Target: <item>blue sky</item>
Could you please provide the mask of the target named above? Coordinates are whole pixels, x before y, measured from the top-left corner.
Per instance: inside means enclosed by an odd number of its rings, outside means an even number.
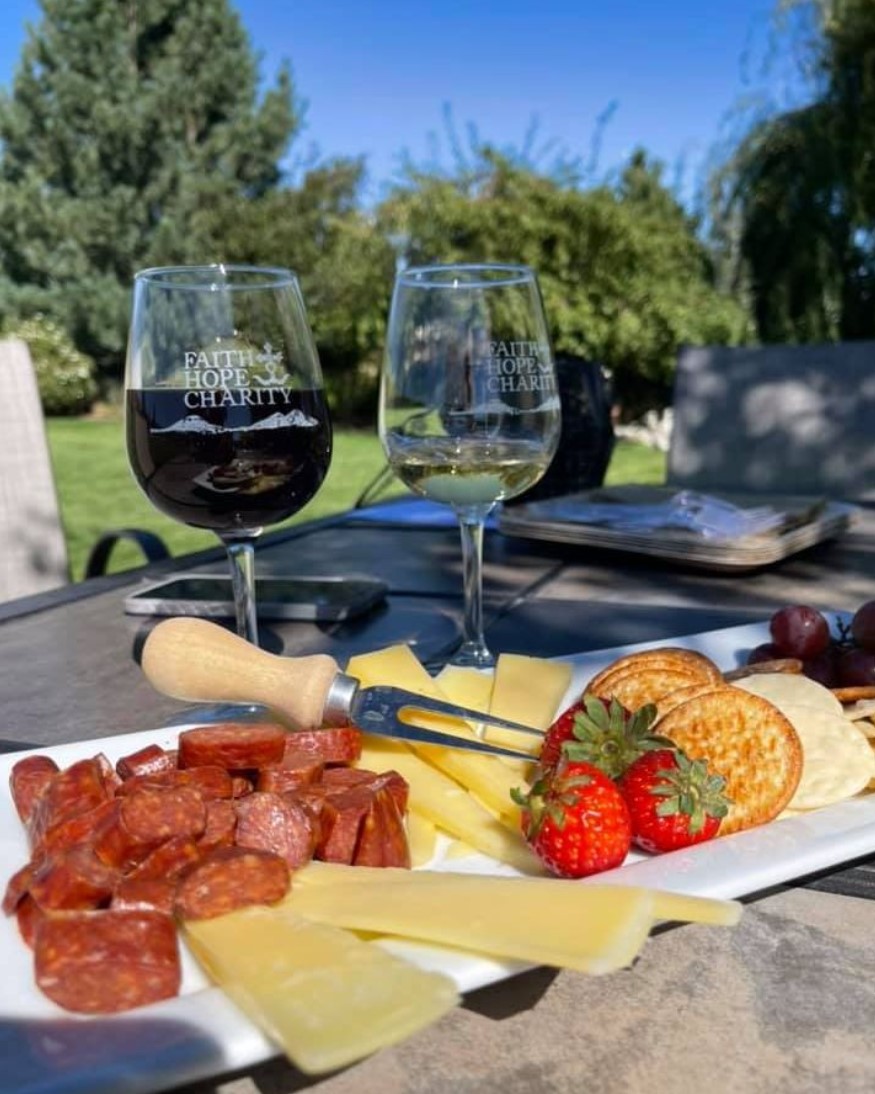
[[[764,94],[780,103],[793,94],[789,65],[772,59],[774,0],[457,0],[453,4],[413,0],[237,0],[236,7],[262,60],[262,76],[270,81],[282,59],[290,60],[298,94],[307,103],[306,126],[291,149],[291,162],[311,155],[366,155],[372,198],[397,171],[399,153],[406,149],[419,164],[433,159],[435,137],[441,163],[452,164],[444,119],[447,107],[463,140],[469,123],[493,144],[521,147],[534,121],[538,146],[552,141],[554,149],[590,162],[599,117],[611,112],[602,134],[597,163],[599,177],[618,167],[638,144],[666,163],[666,178],[689,196],[716,144],[737,129],[739,103]],[[0,15],[0,84],[9,88],[25,35],[24,23],[39,19],[38,0],[3,0]]]

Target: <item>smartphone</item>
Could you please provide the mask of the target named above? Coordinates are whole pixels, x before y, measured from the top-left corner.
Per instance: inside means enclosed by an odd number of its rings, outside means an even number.
[[[259,617],[265,619],[325,622],[351,619],[368,611],[384,601],[389,586],[379,580],[365,577],[329,577],[307,578],[264,577],[256,579],[256,603]],[[222,575],[188,573],[145,586],[124,598],[124,610],[130,614],[169,616],[185,615],[212,618],[235,617],[230,578]]]

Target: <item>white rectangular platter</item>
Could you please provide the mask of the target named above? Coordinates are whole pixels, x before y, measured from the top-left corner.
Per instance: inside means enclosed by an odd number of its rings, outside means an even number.
[[[209,985],[189,955],[184,954],[183,993],[176,999],[108,1018],[82,1018],[68,1014],[47,1000],[34,986],[31,953],[20,939],[14,918],[1,917],[0,924],[0,1094],[148,1094],[255,1064],[276,1055],[276,1050],[219,990]],[[875,793],[664,856],[631,855],[623,866],[588,881],[641,885],[697,895],[732,898],[753,894],[786,881],[875,852]],[[766,640],[766,625],[756,624],[588,653],[569,658],[575,668],[566,700],[576,697],[593,673],[630,650],[669,644],[695,649],[713,658],[725,670],[742,662],[748,649]],[[527,966],[414,943],[394,942],[386,947],[423,967],[446,973],[464,993],[511,976]],[[61,767],[102,750],[112,762],[150,742],[172,748],[181,727],[174,727],[35,750],[53,756]],[[24,833],[7,790],[0,790],[0,877],[3,883],[28,857]],[[433,861],[430,868],[481,873],[512,873],[482,855]],[[26,752],[0,756],[0,780],[6,788],[11,767]]]

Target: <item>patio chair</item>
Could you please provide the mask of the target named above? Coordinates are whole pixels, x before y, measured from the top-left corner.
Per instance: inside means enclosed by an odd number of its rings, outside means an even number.
[[[37,593],[61,586],[70,580],[69,562],[35,373],[27,345],[18,339],[0,339],[0,521],[0,602]],[[159,536],[137,529],[116,529],[102,535],[92,549],[86,565],[86,579],[104,573],[113,547],[122,539],[136,542],[149,562],[170,556]]]
[[[820,345],[772,345],[753,347],[684,347],[679,354],[673,400],[674,417],[667,472],[667,483],[681,487],[758,494],[822,495],[843,500],[875,500],[875,341]]]

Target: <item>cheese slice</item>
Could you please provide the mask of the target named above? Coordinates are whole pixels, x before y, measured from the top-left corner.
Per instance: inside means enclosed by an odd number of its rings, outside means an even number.
[[[261,1030],[283,1050],[294,1065],[307,1074],[317,1074],[345,1066],[385,1046],[397,1043],[442,1016],[456,1005],[459,998],[453,981],[441,974],[424,971],[345,931],[301,919],[291,907],[252,907],[213,919],[187,922],[184,927],[185,938],[208,974]]]
[[[539,874],[544,869],[526,844],[517,828],[512,828],[498,820],[483,808],[462,785],[422,759],[404,745],[385,739],[364,736],[360,765],[378,771],[397,770],[410,784],[409,811],[419,813],[444,831],[490,857],[513,866],[522,873]]]
[[[557,714],[560,703],[570,684],[573,669],[569,663],[516,654],[503,653],[497,658],[489,710],[493,716],[516,721],[542,731],[547,729]],[[486,739],[495,743],[525,750],[537,755],[542,743],[540,739],[487,726]]]
[[[447,700],[485,714],[489,713],[493,687],[493,675],[471,668],[448,665],[435,677],[435,682]],[[509,732],[499,741],[492,734],[500,731],[489,729],[482,723],[477,723],[475,730],[480,736],[518,751],[537,751],[540,746],[540,738]],[[501,762],[514,771],[517,785],[528,781],[532,764],[525,760],[519,760],[509,757],[501,757]],[[507,813],[507,804],[501,811]]]
[[[447,665],[434,678],[439,689],[448,700],[472,710],[484,713],[488,713],[493,687],[493,678],[491,673],[467,667]]]
[[[348,867],[344,865],[312,861],[295,877],[304,879],[309,886],[321,886],[336,887],[343,884],[369,882],[375,884],[386,884],[390,881],[417,887],[429,884],[452,885],[454,878],[476,878],[490,883],[501,879],[486,875],[464,875],[432,870],[409,871],[400,868]],[[730,926],[738,922],[743,907],[739,901],[690,895],[657,889],[647,889],[653,896],[655,913],[659,920]],[[580,884],[553,878],[541,879],[538,884],[548,886],[537,891],[547,895],[561,907],[566,900],[573,904],[579,899],[573,892],[580,888],[601,888],[618,886],[606,886],[593,877]]]
[[[416,811],[408,810],[406,818],[406,827],[412,867],[422,866],[433,858],[437,847],[437,829],[432,821]]]
[[[433,745],[411,744],[415,752],[429,763],[465,786],[499,818],[507,818],[504,822],[516,832],[518,826],[519,809],[512,800],[511,791],[521,784],[521,774],[494,756]],[[398,645],[351,658],[346,671],[366,686],[381,684],[399,687],[425,698],[444,699],[441,690],[408,646]],[[470,739],[477,739],[476,731],[467,723],[447,716],[427,713],[416,717],[417,725]]]
[[[496,877],[426,871],[353,869],[313,862],[296,874],[294,886],[282,905],[309,919],[349,928],[398,935],[513,959],[600,974],[629,965],[641,949],[654,922],[661,918],[702,920],[715,924],[736,923],[741,910],[738,903],[683,897],[632,886],[576,885],[565,880]]]
[[[458,839],[453,839],[445,849],[443,853],[443,861],[447,862],[466,858],[471,856],[474,850],[471,846]]]

